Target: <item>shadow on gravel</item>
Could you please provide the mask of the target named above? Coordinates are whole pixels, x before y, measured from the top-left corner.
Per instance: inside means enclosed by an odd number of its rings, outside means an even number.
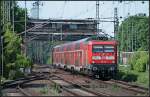
[[[118,80],[129,82],[133,82],[136,81],[138,76],[134,74],[125,73],[120,71],[119,71],[117,75],[117,76],[113,79]]]

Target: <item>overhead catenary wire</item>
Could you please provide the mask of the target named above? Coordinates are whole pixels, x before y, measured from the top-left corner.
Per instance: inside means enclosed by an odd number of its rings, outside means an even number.
[[[124,27],[123,22],[122,20],[121,29],[121,38],[120,39],[121,41],[119,45],[121,49],[120,48],[121,52],[121,56],[122,56],[120,61],[121,61],[122,64],[123,62],[123,58],[122,54],[124,53],[122,53],[124,50],[124,43],[123,45],[124,39]],[[123,11],[125,8],[124,7],[124,3],[123,6]],[[123,12],[123,17],[124,15],[124,10]]]
[[[101,12],[100,16],[103,17],[103,13],[107,10],[109,9],[105,8],[105,10],[101,11]],[[102,18],[105,19],[113,19],[115,17],[109,17],[107,18]],[[102,29],[103,29],[103,25],[104,27],[103,23],[103,22],[100,24]],[[104,0],[103,3],[101,4],[104,4]],[[102,7],[102,5],[100,6],[101,7]],[[101,8],[101,10],[102,9],[104,8]],[[100,17],[100,19],[101,19],[101,18]]]
[[[64,6],[63,4],[61,11],[62,9],[61,15],[60,13],[60,18],[63,18],[63,16],[66,4],[67,4],[67,1],[64,1]]]
[[[106,21],[100,20],[101,22],[101,28],[103,28],[103,22],[112,23],[116,22],[114,21]],[[114,19],[114,17],[106,17],[108,18],[103,18],[104,19]],[[107,8],[104,8],[106,9],[102,11],[101,14],[103,14],[103,11],[104,13]],[[112,2],[113,4],[114,6],[114,2]],[[99,19],[103,19],[101,18],[99,18]],[[104,5],[104,2],[103,3]],[[118,2],[118,4],[119,4],[119,3]],[[117,6],[118,6],[118,5],[117,4]],[[101,15],[101,17],[102,17],[102,16]],[[108,25],[108,24],[107,23],[107,25]],[[105,26],[106,28],[106,25]]]
[[[99,1],[97,0],[96,3],[96,19],[98,20],[97,23],[97,29],[96,33],[99,34],[99,22],[100,24],[99,19]]]
[[[27,35],[27,30],[26,32],[27,28],[26,30],[27,22],[27,13],[26,4],[26,0],[25,1],[25,57],[27,54],[27,45],[26,41]]]
[[[62,12],[60,18],[63,18],[63,16],[65,8],[67,1],[64,1],[64,6],[63,4]],[[62,33],[62,23],[60,26],[61,37],[61,41],[63,36]]]
[[[92,10],[93,10],[94,6],[95,8],[95,3],[94,5],[87,9],[78,13],[77,12],[77,16],[76,14],[73,18],[76,18],[86,14],[87,13]],[[70,18],[71,18],[71,17],[70,16]]]
[[[14,1],[12,0],[12,22],[13,34],[14,32],[15,27],[14,24],[14,20],[15,22],[14,18],[15,14],[14,16]]]
[[[135,44],[134,42],[135,46],[135,51],[136,49],[136,45],[137,37],[135,29],[134,30],[135,35],[134,33],[135,37]],[[135,16],[136,14],[136,8],[137,10],[136,1],[135,3],[135,7],[134,5],[135,9]]]
[[[124,39],[123,41],[124,37],[124,29],[123,20],[122,22],[122,28],[121,33],[122,31],[121,36],[122,34],[121,39],[122,50],[124,50],[123,43]],[[122,16],[123,14],[123,18],[124,20],[124,14],[125,10],[124,6],[125,7],[123,3],[123,12]]]
[[[129,48],[128,50],[129,46],[129,43],[128,38],[129,40],[128,36],[129,30],[128,26],[129,28],[129,23],[127,21],[127,28],[126,37],[127,43],[127,47],[126,51],[128,52]],[[127,5],[127,19],[129,15],[128,11],[129,13],[129,6]],[[127,4],[129,3],[125,3]]]
[[[95,8],[95,5],[94,3],[91,7],[87,7],[87,9],[78,13],[76,13],[78,14],[73,17],[75,18],[79,17],[83,15],[84,15],[94,9],[92,8]],[[102,18],[103,19],[112,19],[114,17],[108,17],[106,18]],[[103,14],[107,9],[106,7],[105,10],[104,10],[100,13]],[[103,3],[104,5],[104,2]],[[100,19],[101,19],[101,18],[100,18]]]
[[[128,50],[130,53],[131,49],[131,32],[132,34],[131,29],[131,21],[128,22],[128,28],[127,26],[128,30]],[[130,12],[130,6],[131,8],[130,3],[129,1],[128,8],[128,18],[129,20]]]

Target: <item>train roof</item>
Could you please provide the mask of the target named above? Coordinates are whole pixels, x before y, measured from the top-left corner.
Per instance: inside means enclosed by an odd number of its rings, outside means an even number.
[[[89,38],[90,37],[79,40],[71,42],[58,45],[53,48],[55,48],[68,45],[78,43],[84,42],[88,40]]]
[[[57,48],[58,47],[66,46],[71,44],[76,44],[76,43],[83,43],[83,42],[88,42],[89,41],[97,42],[97,41],[103,41],[103,42],[106,41],[107,42],[109,41],[110,42],[111,41],[111,42],[115,42],[115,40],[108,40],[108,38],[105,37],[103,37],[103,40],[102,37],[97,37],[97,36],[87,37],[88,38],[80,39],[81,40],[73,41],[73,42],[65,43],[65,44],[61,44],[54,47],[54,48]],[[106,41],[107,40],[107,41]]]

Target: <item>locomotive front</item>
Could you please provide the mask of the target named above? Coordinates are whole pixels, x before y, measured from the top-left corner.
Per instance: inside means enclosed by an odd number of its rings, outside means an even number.
[[[98,41],[91,41],[90,43],[90,47],[89,45],[91,53],[90,56],[89,56],[91,60],[90,59],[91,68],[93,75],[97,75],[101,77],[112,77],[116,75],[117,71],[117,45],[116,41],[102,41],[104,42]]]

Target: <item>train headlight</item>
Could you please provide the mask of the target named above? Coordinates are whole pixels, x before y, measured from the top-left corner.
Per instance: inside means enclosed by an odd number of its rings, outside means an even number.
[[[99,56],[92,56],[92,59],[95,60],[100,60],[102,58]]]
[[[114,56],[106,56],[106,59],[110,60],[114,60],[115,59]]]

